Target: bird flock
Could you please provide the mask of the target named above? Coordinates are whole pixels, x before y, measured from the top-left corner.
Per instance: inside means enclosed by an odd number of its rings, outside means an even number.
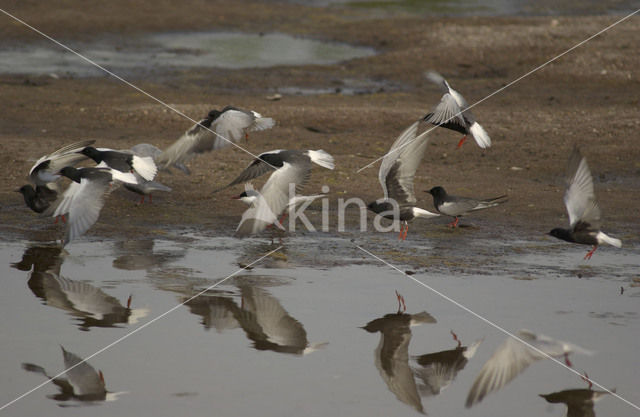
[[[23,194],[26,205],[37,213],[61,219],[67,225],[62,244],[66,244],[85,233],[98,219],[106,195],[119,185],[142,196],[141,203],[157,191],[170,192],[171,188],[153,180],[159,170],[169,171],[173,168],[189,174],[188,162],[199,154],[238,144],[243,139],[248,140],[248,132],[269,129],[275,125],[275,121],[258,113],[227,106],[220,111],[212,110],[164,151],[151,144],[138,144],[127,150],[96,148],[92,139],[68,145],[38,159],[28,174],[31,183],[15,190]],[[410,220],[417,218],[430,218],[442,215],[452,217],[451,227],[457,227],[460,217],[505,203],[509,198],[505,195],[484,199],[449,195],[442,186],[435,186],[428,191],[433,197],[435,213],[418,207],[414,187],[414,178],[425,152],[431,130],[440,127],[464,134],[457,147],[461,146],[469,134],[482,149],[491,147],[491,139],[485,130],[476,120],[466,100],[438,73],[430,71],[425,76],[442,89],[443,95],[432,111],[413,123],[401,133],[382,158],[378,175],[384,197],[368,204],[367,208],[379,216],[400,223],[399,239],[406,240]],[[283,228],[277,217],[303,202],[312,201],[321,195],[306,196],[298,194],[309,179],[313,165],[334,170],[334,158],[324,150],[279,150],[260,153],[231,183],[214,191],[245,183],[245,192],[236,197],[250,206],[243,214],[236,231],[237,236],[255,235],[272,225]],[[593,246],[584,258],[589,260],[598,246],[605,243],[621,248],[621,241],[600,231],[600,210],[596,201],[592,177],[586,161],[576,145],[568,161],[567,185],[564,200],[569,216],[569,229],[555,228],[547,234],[566,241]],[[251,181],[269,172],[269,178],[259,191],[253,188]],[[75,168],[82,161],[94,161],[96,166]],[[63,176],[72,181],[63,192]],[[426,125],[422,133],[417,132]]]

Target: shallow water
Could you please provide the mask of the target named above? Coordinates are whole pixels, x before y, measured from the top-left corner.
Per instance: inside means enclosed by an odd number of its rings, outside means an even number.
[[[391,235],[363,235],[356,243],[402,269],[414,272],[411,279],[365,254],[348,239],[335,236],[285,238],[282,248],[247,270],[238,270],[278,247],[263,239],[244,240],[188,234],[175,239],[120,242],[79,240],[70,244],[64,253],[32,242],[3,242],[0,247],[0,266],[2,274],[0,359],[4,377],[0,381],[0,404],[5,404],[44,381],[45,376],[21,369],[23,362],[39,365],[52,377],[64,369],[60,346],[85,358],[175,307],[173,311],[88,361],[95,368],[103,371],[107,390],[119,394],[115,401],[55,400],[58,388],[50,383],[3,410],[6,415],[86,415],[88,404],[92,415],[257,415],[417,415],[420,408],[430,415],[559,416],[565,413],[564,405],[550,405],[537,395],[587,386],[580,378],[552,361],[537,362],[511,383],[469,410],[464,407],[465,396],[479,370],[505,335],[416,282],[426,284],[512,332],[524,327],[595,351],[592,356],[572,355],[574,367],[634,403],[639,403],[637,351],[640,347],[639,288],[630,286],[640,266],[636,248],[600,248],[589,262],[582,261],[585,248],[553,243],[472,239],[473,229],[460,236],[468,266],[463,266],[452,256],[449,262],[423,259],[428,255],[440,256],[451,250],[451,239],[426,239],[414,234],[411,241],[399,242]],[[362,326],[397,310],[396,290],[405,297],[408,313],[428,312],[436,321],[412,328],[408,351],[411,356],[455,349],[452,330],[465,346],[484,338],[476,353],[446,389],[415,398],[398,392],[376,357],[380,334],[363,331]],[[633,408],[608,395],[595,405],[596,416],[636,416]],[[396,375],[418,366],[413,360],[397,364]],[[234,273],[237,274],[196,298],[188,299]],[[421,386],[421,379],[413,377],[413,387]]]
[[[574,0],[561,2],[546,0],[442,0],[289,0],[292,2],[310,5],[321,6],[336,4],[375,10],[396,11],[433,15],[473,16],[478,15],[501,16],[546,15],[583,15],[624,14],[629,13],[637,9],[637,4],[632,1],[624,0]]]
[[[178,32],[146,35],[138,38],[105,37],[93,42],[62,41],[69,47],[106,68],[121,75],[138,74],[195,68],[226,68],[231,69],[278,66],[283,65],[328,65],[350,59],[370,56],[375,53],[373,49],[338,43],[325,42],[278,33],[261,34],[218,32]],[[77,56],[57,46],[47,43],[4,45],[0,48],[0,74],[17,74],[36,75],[51,74],[80,77],[103,76],[104,72]]]

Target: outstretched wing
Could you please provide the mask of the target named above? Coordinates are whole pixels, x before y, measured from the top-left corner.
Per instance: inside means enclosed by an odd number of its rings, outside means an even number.
[[[563,198],[568,212],[570,224],[572,228],[579,223],[589,223],[594,229],[599,229],[600,225],[600,210],[595,197],[593,182],[592,177],[586,159],[581,154],[577,146],[575,146],[568,161],[566,183],[567,181],[567,188]]]
[[[410,126],[398,137],[382,160],[379,172],[379,179],[382,186],[385,198],[393,198],[399,203],[415,203],[416,201],[413,184],[415,173],[421,161],[427,146],[428,142],[427,132],[423,132],[420,136],[416,136],[419,121]]]

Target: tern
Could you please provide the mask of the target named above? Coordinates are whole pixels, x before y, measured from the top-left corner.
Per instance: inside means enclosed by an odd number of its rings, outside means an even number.
[[[601,212],[595,197],[593,181],[586,159],[581,154],[577,146],[575,145],[568,162],[566,183],[567,187],[564,197],[564,201],[569,217],[570,229],[555,228],[547,234],[569,242],[590,245],[594,246],[585,256],[584,259],[590,259],[598,246],[604,243],[620,248],[622,244],[621,240],[607,235],[600,230],[600,220]]]
[[[471,111],[467,102],[461,94],[452,88],[446,80],[438,73],[431,71],[426,74],[429,80],[440,86],[444,93],[439,104],[431,112],[424,116],[423,121],[462,133],[464,136],[457,145],[458,149],[462,146],[468,134],[472,135],[479,147],[484,149],[491,146],[491,140],[487,133],[481,125],[477,123]]]
[[[466,215],[474,211],[481,210],[494,207],[507,201],[507,195],[500,195],[502,196],[482,200],[473,198],[449,195],[442,186],[437,186],[428,191],[433,197],[434,205],[439,213],[456,218],[449,226],[453,227],[457,227],[459,221],[459,217]]]
[[[164,169],[174,165],[188,174],[184,164],[198,154],[215,150],[237,143],[243,138],[248,138],[248,132],[253,131],[270,129],[275,125],[275,121],[271,118],[264,117],[255,111],[248,111],[228,106],[221,110],[211,110],[206,117],[187,130],[183,135],[156,158],[156,162]]]
[[[269,225],[277,222],[277,216],[285,210],[296,192],[300,190],[309,179],[313,163],[328,169],[334,169],[334,160],[332,156],[323,150],[276,150],[260,154],[242,173],[228,185],[213,192],[216,192],[234,185],[248,182],[268,172],[273,172],[249,208],[244,212],[241,221],[236,230],[236,235],[241,236],[256,234],[262,231]]]
[[[89,145],[79,152],[92,159],[97,163],[99,167],[105,166],[124,173],[130,172],[134,172],[141,176],[145,181],[151,181],[157,173],[157,167],[152,157],[141,157],[136,155],[129,151],[124,152],[106,148],[95,148]]]
[[[68,213],[67,227],[63,241],[63,246],[84,233],[95,223],[104,204],[104,196],[110,189],[110,184],[114,181],[135,184],[137,179],[133,173],[123,173],[113,169],[95,167],[78,169],[71,167],[65,167],[59,172],[73,181],[63,195],[62,200],[53,214],[54,217]]]
[[[405,240],[408,232],[408,222],[417,217],[431,218],[440,215],[417,207],[417,202],[414,191],[414,178],[417,168],[421,161],[428,143],[427,131],[416,137],[419,122],[415,122],[404,131],[395,141],[387,154],[383,157],[379,172],[379,179],[384,195],[384,199],[373,202],[368,205],[368,209],[388,219],[402,222],[399,238]]]

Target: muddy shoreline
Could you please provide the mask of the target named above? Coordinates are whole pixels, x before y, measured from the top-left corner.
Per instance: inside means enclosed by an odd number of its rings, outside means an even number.
[[[275,8],[259,3],[238,2],[177,5],[162,1],[151,11],[142,6],[131,7],[120,1],[96,6],[95,13],[78,18],[81,2],[67,2],[65,8],[43,13],[39,4],[16,4],[12,12],[50,35],[66,40],[162,31],[225,30],[279,32],[376,48],[377,55],[328,66],[279,67],[237,70],[183,70],[129,80],[197,120],[210,109],[231,105],[253,109],[278,121],[274,129],[252,135],[245,148],[254,153],[281,148],[324,149],[336,157],[336,171],[315,170],[306,189],[311,194],[328,184],[331,207],[335,209],[338,198],[360,197],[366,201],[381,197],[376,165],[357,174],[357,170],[383,154],[404,128],[428,111],[439,99],[440,93],[423,76],[424,70],[437,69],[471,102],[479,100],[615,21],[618,17],[516,17],[448,18],[401,15],[373,17],[362,9],[318,8],[287,4]],[[639,229],[637,209],[640,205],[640,147],[638,141],[640,90],[640,19],[632,18],[480,104],[473,112],[491,136],[494,145],[484,152],[471,141],[456,151],[457,133],[435,130],[415,183],[423,208],[432,209],[432,201],[424,191],[441,184],[451,193],[484,197],[509,193],[510,203],[470,218],[472,233],[485,237],[508,235],[538,236],[567,222],[562,199],[564,170],[569,151],[578,142],[593,172],[605,230],[631,244],[637,244]],[[15,189],[26,183],[27,173],[37,158],[70,142],[93,137],[101,147],[126,148],[145,142],[164,148],[174,142],[192,123],[111,77],[63,78],[1,75],[0,81],[2,120],[0,127],[0,200],[0,227],[6,239],[49,240],[59,232],[49,219],[39,218],[26,208]],[[137,199],[118,191],[108,198],[98,223],[87,234],[94,237],[139,238],[188,230],[213,235],[231,235],[244,207],[228,198],[238,190],[214,196],[209,193],[234,177],[251,159],[236,148],[202,155],[190,163],[192,176],[161,174],[158,180],[174,188],[172,193],[155,195],[153,205],[136,206]],[[4,42],[32,42],[40,39],[22,25],[12,23],[0,29]],[[443,234],[445,219],[413,223],[412,230],[424,237]],[[298,89],[332,89],[335,93],[315,95],[286,94],[277,102],[265,98],[287,87]],[[355,94],[341,94],[355,84],[382,86]],[[356,237],[358,209],[353,209],[347,223],[350,233]],[[320,204],[310,214],[320,224]]]

